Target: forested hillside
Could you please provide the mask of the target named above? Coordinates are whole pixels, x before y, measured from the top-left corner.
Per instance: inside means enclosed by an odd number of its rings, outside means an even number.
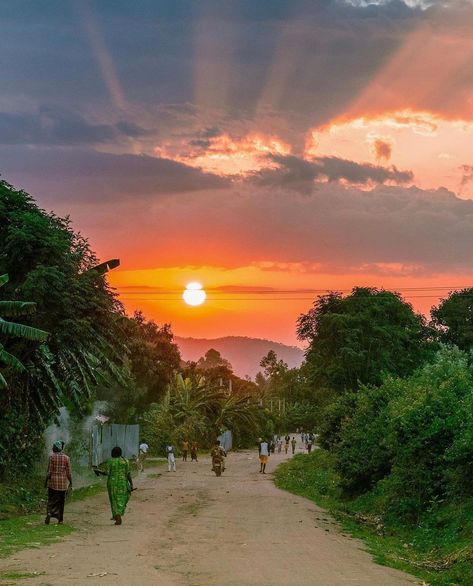
[[[214,339],[186,338],[176,336],[175,340],[180,349],[182,357],[186,360],[197,361],[208,350],[212,348],[218,351],[231,363],[236,374],[242,377],[247,375],[254,378],[261,369],[260,361],[271,349],[291,368],[299,367],[302,363],[304,358],[303,349],[268,340],[241,336],[228,336]]]

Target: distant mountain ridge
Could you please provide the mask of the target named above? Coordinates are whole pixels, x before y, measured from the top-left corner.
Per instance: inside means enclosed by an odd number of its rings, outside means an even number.
[[[241,377],[247,375],[254,378],[258,371],[262,370],[259,364],[261,360],[270,350],[274,350],[279,358],[288,364],[291,368],[300,366],[304,357],[303,350],[294,346],[290,346],[270,340],[240,336],[230,336],[212,339],[196,338],[187,338],[175,336],[175,341],[179,346],[183,360],[190,361],[196,361],[206,353],[211,348],[216,350],[231,363],[235,374]]]

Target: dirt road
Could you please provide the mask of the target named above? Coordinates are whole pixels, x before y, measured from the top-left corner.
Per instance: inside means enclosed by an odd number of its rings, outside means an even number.
[[[100,585],[131,586],[334,586],[342,585],[379,586],[399,586],[416,583],[416,579],[397,571],[374,564],[359,542],[341,535],[328,515],[309,501],[277,489],[273,484],[271,472],[286,456],[277,454],[271,457],[267,475],[260,475],[256,452],[242,452],[229,455],[226,474],[219,479],[211,472],[209,460],[204,458],[197,463],[178,461],[175,474],[159,467],[160,476],[156,478],[156,471],[146,471],[136,483],[139,489],[134,492],[122,527],[112,526],[106,494],[67,506],[65,519],[80,529],[58,544],[20,552],[1,562],[2,570],[40,572],[40,576],[14,582],[26,586]]]

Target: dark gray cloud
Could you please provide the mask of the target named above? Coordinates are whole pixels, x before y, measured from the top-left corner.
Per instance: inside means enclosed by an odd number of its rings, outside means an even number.
[[[376,159],[378,162],[382,160],[388,161],[391,157],[392,151],[392,144],[382,139],[374,139],[373,145],[372,145]]]
[[[270,190],[258,188],[195,196],[186,201],[186,213],[184,218],[179,206],[168,208],[166,220],[160,227],[159,240],[164,259],[173,252],[173,229],[178,222],[180,229],[195,246],[186,252],[186,261],[197,266],[202,262],[202,249],[206,250],[205,263],[220,266],[251,264],[260,261],[320,264],[320,270],[353,272],[382,265],[401,265],[408,270],[430,273],[437,271],[451,272],[469,270],[473,245],[473,201],[460,199],[445,189],[428,191],[415,188],[380,186],[371,191],[363,191],[334,184],[318,184],[311,197],[301,196],[298,192],[279,189]],[[213,242],[219,242],[219,246],[208,249],[207,243],[210,230]],[[148,233],[145,237],[149,246],[158,245]],[[158,207],[155,212],[157,219],[161,213]]]
[[[50,148],[0,147],[0,171],[6,180],[47,198],[49,202],[73,202],[78,204],[93,201],[131,200],[169,194],[219,189],[230,186],[229,180],[202,171],[171,160],[141,155],[113,154],[75,148],[62,149]]]
[[[336,181],[345,180],[349,182],[364,185],[374,183],[382,183],[391,182],[399,184],[407,183],[413,181],[413,173],[409,171],[400,171],[395,166],[387,167],[377,166],[367,163],[358,163],[336,157],[321,157],[311,160],[307,160],[291,155],[271,155],[267,158],[277,164],[277,168],[268,167],[252,174],[249,181],[259,186],[283,187],[303,192],[311,192],[315,181]]]
[[[325,273],[371,273],[432,275],[438,272],[465,274],[471,267],[471,252],[473,248],[473,201],[460,199],[446,189],[430,190],[381,185],[370,191],[345,188],[336,183],[325,183],[317,186],[310,198],[292,190],[249,187],[186,194],[184,198],[148,199],[143,206],[130,197],[117,202],[111,221],[106,219],[111,210],[108,202],[83,205],[74,212],[73,217],[93,242],[114,242],[114,254],[125,259],[141,259],[143,250],[159,250],[159,266],[204,265],[235,267],[262,263],[261,268],[284,268],[286,263],[298,263],[303,271]],[[156,260],[152,256],[139,262],[142,268],[156,266]],[[133,241],[126,236],[133,229],[136,237]]]
[[[18,96],[27,96],[40,103],[56,100],[60,103],[78,106],[85,101],[100,110],[111,105],[107,87],[98,63],[99,59],[86,33],[88,15],[92,17],[128,103],[152,106],[161,103],[194,103],[196,98],[196,85],[216,86],[215,95],[207,91],[208,103],[197,104],[208,108],[224,107],[231,116],[243,110],[253,112],[263,97],[274,110],[305,113],[318,120],[326,119],[354,95],[400,43],[405,35],[427,15],[398,0],[383,5],[358,8],[339,0],[260,0],[256,2],[237,0],[203,0],[195,3],[170,0],[144,0],[132,5],[127,1],[65,3],[59,0],[53,0],[47,4],[30,1],[0,4],[0,33],[2,52],[0,78],[9,82],[2,87],[2,94],[14,103]],[[273,69],[281,67],[280,86],[265,95]],[[218,79],[198,79],[198,70],[221,74]]]
[[[144,129],[133,123],[125,121],[121,121],[116,124],[99,124],[90,122],[79,113],[56,106],[43,106],[35,112],[0,112],[0,144],[55,145],[79,145],[118,142],[125,137],[135,138],[148,134]]]

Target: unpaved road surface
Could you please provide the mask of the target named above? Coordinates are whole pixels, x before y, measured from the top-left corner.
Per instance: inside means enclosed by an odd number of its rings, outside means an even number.
[[[259,466],[256,451],[229,454],[225,474],[219,479],[211,472],[208,458],[199,459],[198,463],[177,461],[177,472],[167,472],[167,467],[145,472],[135,483],[139,489],[133,493],[122,527],[112,525],[106,493],[66,507],[66,520],[80,529],[57,544],[20,552],[0,562],[1,571],[41,572],[39,576],[13,582],[23,586],[107,585],[122,586],[361,586],[398,586],[416,583],[416,579],[396,570],[376,565],[359,541],[341,535],[330,517],[311,502],[275,488],[270,472],[288,456],[276,454],[270,458],[266,475],[258,474]]]

